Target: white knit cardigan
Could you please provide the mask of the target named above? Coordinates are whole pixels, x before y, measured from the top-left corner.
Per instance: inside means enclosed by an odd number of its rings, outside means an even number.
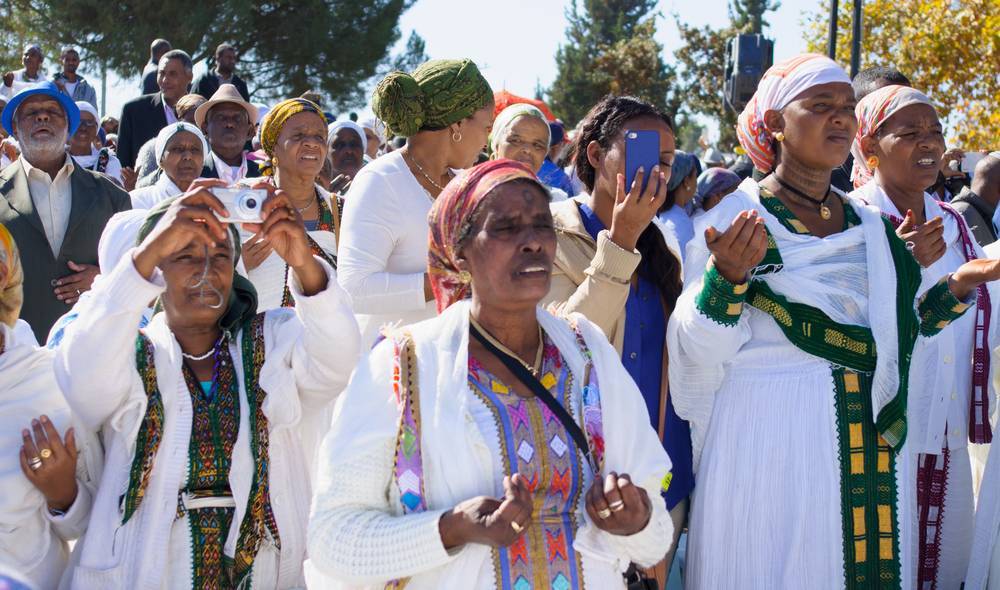
[[[148,402],[135,362],[136,327],[145,306],[166,288],[159,270],[147,282],[134,267],[131,251],[94,291],[78,320],[68,327],[55,361],[56,378],[74,412],[88,428],[103,428],[106,453],[104,473],[97,494],[79,565],[73,572],[74,589],[121,588],[158,590],[187,563],[167,563],[167,546],[187,465],[192,413],[189,393],[182,375],[182,353],[161,312],[143,331],[153,344],[158,383],[164,406],[164,429],[144,499],[133,517],[123,526],[119,498],[127,490],[137,435]],[[320,260],[328,277],[327,288],[314,296],[304,296],[293,274],[289,279],[297,307],[267,311],[263,328],[266,354],[258,382],[267,393],[263,408],[269,427],[269,466],[270,498],[281,541],[280,553],[271,539],[263,541],[252,571],[253,588],[290,588],[303,586],[306,522],[310,497],[309,458],[300,442],[306,416],[321,411],[343,389],[357,360],[360,335],[345,293],[336,282],[335,271]],[[240,390],[240,424],[230,472],[230,484],[237,508],[226,543],[226,553],[232,556],[250,491],[254,463],[249,441],[249,414],[242,371],[237,371]],[[241,331],[229,343],[234,365],[242,368]]]

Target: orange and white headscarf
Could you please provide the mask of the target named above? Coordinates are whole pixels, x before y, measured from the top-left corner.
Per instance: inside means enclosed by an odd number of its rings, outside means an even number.
[[[864,137],[874,135],[883,124],[894,114],[905,107],[917,104],[927,104],[933,108],[933,104],[925,94],[908,86],[890,85],[881,88],[867,95],[857,105],[855,111],[858,122],[858,130],[851,149],[854,160],[851,176],[855,189],[872,180],[874,173],[870,168],[862,151],[861,142]]]
[[[769,110],[781,110],[806,90],[814,86],[836,82],[850,84],[850,78],[840,65],[827,57],[819,54],[802,54],[774,65],[765,72],[753,96],[738,118],[737,132],[740,143],[758,170],[767,173],[775,166],[775,152],[773,135],[765,128],[764,115]]]
[[[0,283],[0,322],[13,327],[19,316],[23,300],[23,271],[17,246],[12,236],[4,225],[0,224],[0,266],[4,271],[0,276],[5,277]]]

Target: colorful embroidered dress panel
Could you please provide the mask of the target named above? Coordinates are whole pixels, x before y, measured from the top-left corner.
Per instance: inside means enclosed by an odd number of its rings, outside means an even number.
[[[469,361],[469,386],[492,413],[500,436],[500,449],[505,473],[520,473],[527,481],[534,498],[533,519],[525,528],[525,532],[512,547],[493,549],[493,560],[497,587],[505,590],[584,589],[581,556],[573,550],[573,542],[580,523],[575,512],[583,490],[586,465],[573,440],[557,417],[537,397],[523,398],[491,374],[470,354]],[[557,349],[546,336],[540,382],[566,407],[571,403],[572,373]]]
[[[223,351],[218,361],[217,376],[207,393],[186,365],[183,371],[192,402],[192,425],[189,446],[187,481],[183,493],[193,498],[230,496],[229,475],[233,448],[236,442],[239,429],[239,391],[232,362],[227,347],[222,347]],[[192,582],[195,589],[220,589],[232,586],[224,552],[224,546],[236,510],[232,507],[205,507],[186,511],[192,542]],[[183,505],[178,506],[179,513],[183,510]]]

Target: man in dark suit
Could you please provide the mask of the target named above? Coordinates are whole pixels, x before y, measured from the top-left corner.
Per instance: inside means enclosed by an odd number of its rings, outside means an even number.
[[[24,270],[24,303],[20,315],[31,327],[37,339],[44,342],[51,327],[58,318],[69,310],[83,292],[89,290],[98,270],[97,247],[104,226],[113,214],[132,208],[128,194],[101,174],[76,166],[65,150],[66,139],[76,131],[80,118],[77,106],[50,81],[23,90],[13,97],[2,115],[2,126],[17,139],[21,148],[21,157],[0,172],[0,220],[12,234],[19,248]]]
[[[187,89],[192,79],[192,62],[188,54],[180,50],[170,50],[160,58],[157,81],[160,89],[158,93],[144,95],[126,103],[123,107],[119,130],[117,155],[123,167],[133,168],[140,148],[147,141],[156,136],[163,127],[178,120],[175,111],[176,102],[187,93]]]
[[[220,178],[232,184],[244,178],[251,178],[260,176],[259,166],[245,157],[244,146],[253,136],[258,114],[257,108],[242,98],[233,84],[222,84],[209,100],[197,108],[194,116],[196,125],[204,132],[212,152],[206,155],[202,176],[208,178]]]
[[[215,52],[215,58],[216,66],[214,70],[209,70],[199,76],[192,85],[192,92],[208,98],[212,97],[224,83],[234,85],[243,99],[249,102],[249,94],[247,85],[235,72],[235,68],[238,61],[238,54],[234,46],[224,42],[218,46]]]

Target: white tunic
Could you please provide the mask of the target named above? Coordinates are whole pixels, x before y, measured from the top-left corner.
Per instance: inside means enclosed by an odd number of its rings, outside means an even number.
[[[392,342],[381,342],[360,365],[342,401],[337,404],[333,426],[323,445],[321,469],[309,535],[309,556],[318,576],[309,582],[316,588],[380,589],[392,578],[411,577],[407,590],[467,588],[494,589],[493,560],[488,546],[472,544],[447,552],[443,546],[438,525],[441,515],[462,501],[481,495],[502,496],[503,462],[488,449],[499,448],[497,427],[490,421],[477,422],[475,416],[488,412],[468,386],[469,301],[455,303],[438,318],[412,326],[419,384],[420,427],[427,512],[401,515],[398,489],[392,477],[399,413],[392,394]],[[653,500],[671,463],[649,424],[644,402],[614,350],[597,327],[577,315],[599,379],[605,448],[605,472],[629,473]],[[586,588],[596,590],[623,588],[621,573],[631,561],[649,565],[661,560],[669,547],[673,526],[663,503],[654,501],[650,522],[645,529],[627,538],[600,531],[587,517],[582,496],[576,513],[580,523],[573,546],[581,555]],[[583,358],[567,323],[539,309],[538,320],[575,374],[571,410],[580,424]],[[584,487],[591,485],[592,475],[586,466]]]
[[[92,482],[87,480],[85,434],[77,428],[76,437],[78,448],[77,480],[78,494],[75,502],[63,516],[54,516],[49,512],[43,495],[25,476],[20,465],[19,452],[22,443],[21,430],[30,427],[31,421],[45,413],[62,437],[72,424],[69,409],[59,392],[52,368],[52,352],[38,348],[30,331],[16,330],[0,322],[0,333],[5,341],[0,356],[0,448],[4,449],[0,457],[0,570],[8,568],[22,575],[39,589],[58,588],[69,558],[68,541],[76,538],[85,530],[90,512]]]
[[[338,274],[341,284],[350,295],[361,326],[363,347],[370,348],[383,324],[413,323],[436,315],[435,301],[425,301],[424,289],[429,243],[427,217],[434,200],[417,181],[399,151],[384,155],[361,169],[346,195],[342,237],[339,245]]]
[[[133,517],[123,526],[119,499],[127,489],[138,433],[148,400],[135,364],[136,326],[147,302],[156,298],[166,288],[158,270],[149,282],[138,273],[133,264],[120,264],[93,292],[78,320],[68,327],[56,357],[56,377],[71,407],[89,428],[103,428],[106,451],[105,470],[97,492],[79,566],[73,572],[73,587],[83,590],[98,588],[160,589],[169,584],[183,584],[190,575],[190,560],[167,560],[178,497],[187,468],[192,412],[190,397],[182,374],[180,349],[161,312],[144,331],[153,345],[159,389],[164,405],[164,429],[145,495]],[[270,499],[281,542],[280,553],[269,536],[264,540],[253,564],[252,585],[256,588],[292,588],[302,586],[306,525],[310,495],[310,455],[303,447],[303,417],[322,410],[342,390],[357,360],[359,335],[344,292],[335,282],[335,272],[321,261],[329,279],[326,290],[306,298],[292,275],[289,285],[298,302],[296,308],[267,311],[264,324],[266,359],[260,372],[260,385],[267,393],[262,410],[268,418]],[[229,481],[236,507],[225,551],[232,556],[250,492],[254,462],[250,446],[249,415],[242,371],[238,371],[240,394],[240,430],[233,452]],[[241,332],[231,340],[230,350],[235,366],[242,367]]]
[[[971,551],[974,503],[968,432],[970,401],[972,390],[972,367],[976,318],[978,310],[973,308],[932,338],[919,338],[914,349],[910,372],[910,396],[908,402],[908,433],[911,453],[940,454],[943,447],[951,450],[944,505],[937,587],[941,589],[957,589],[963,581]],[[925,293],[943,277],[956,270],[966,261],[961,234],[962,230],[968,231],[961,216],[955,217],[943,210],[935,199],[924,194],[924,219],[941,217],[944,224],[944,241],[948,245],[944,255],[930,266],[922,269],[919,294]],[[881,187],[873,180],[849,195],[878,208],[884,213],[900,219],[904,217]],[[990,285],[993,317],[990,336],[991,348],[996,345],[997,307],[1000,294]],[[983,258],[985,254],[976,241],[971,239],[977,256]],[[995,398],[991,387],[989,399]]]
[[[689,523],[686,586],[695,589],[740,588],[844,588],[845,582],[840,456],[835,389],[830,361],[808,354],[791,343],[770,315],[745,303],[736,326],[725,326],[700,313],[695,302],[710,255],[703,234],[709,223],[723,232],[741,210],[758,209],[777,241],[785,269],[765,277],[771,288],[791,300],[820,308],[839,323],[870,326],[879,352],[872,393],[875,412],[895,390],[896,276],[881,220],[875,209],[855,207],[863,225],[825,238],[790,233],[757,200],[757,184],[749,180],[700,219],[687,249],[685,287],[668,325],[671,392],[678,415],[691,422],[696,481]],[[900,524],[908,522],[904,483],[912,480],[907,461],[897,462],[898,511]],[[903,588],[909,588],[911,556],[905,550],[899,555]],[[899,529],[901,547],[907,547],[908,526]]]

